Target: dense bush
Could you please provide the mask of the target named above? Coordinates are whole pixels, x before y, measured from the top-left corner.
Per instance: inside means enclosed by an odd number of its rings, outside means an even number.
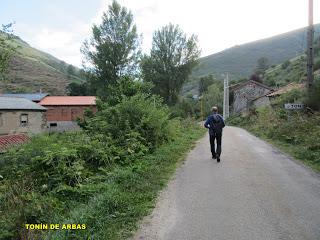
[[[309,96],[307,97],[306,102],[307,105],[314,110],[320,110],[320,76],[318,75],[315,79],[312,91],[311,91]]]
[[[274,100],[271,102],[272,106],[282,108],[284,107],[284,104],[289,103],[302,103],[304,100],[306,96],[306,91],[303,89],[294,89],[290,91],[289,92],[278,97]]]
[[[20,233],[15,230],[24,223],[42,223],[50,221],[49,217],[65,211],[71,206],[73,201],[82,202],[92,195],[93,191],[85,187],[91,184],[93,176],[97,177],[97,173],[99,173],[99,167],[104,168],[110,167],[116,157],[117,147],[108,142],[101,141],[97,138],[91,137],[83,133],[63,133],[65,134],[40,135],[33,138],[28,144],[11,150],[2,156],[0,164],[1,186],[0,192],[4,193],[0,198],[0,209],[4,209],[4,213],[0,215],[0,221],[2,228],[7,232],[0,231],[0,239],[18,239],[18,233],[21,238],[26,238],[26,231],[22,229]]]
[[[197,118],[199,118],[201,113],[200,106],[200,101],[197,99],[193,99],[192,96],[183,98],[179,98],[177,103],[174,106],[170,107],[171,115],[171,117],[188,118],[192,117]]]
[[[89,135],[95,135],[100,134],[111,139],[119,146],[126,150],[121,157],[135,153],[136,154],[142,154],[146,151],[153,149],[163,143],[170,140],[174,137],[174,132],[173,128],[174,121],[170,120],[170,113],[168,107],[164,106],[159,98],[153,95],[138,94],[132,97],[124,97],[120,103],[114,106],[111,106],[105,103],[100,103],[98,107],[99,111],[95,116],[87,121],[84,127]]]
[[[288,60],[285,61],[285,62],[281,64],[281,68],[284,69],[285,69],[290,65],[290,61]]]

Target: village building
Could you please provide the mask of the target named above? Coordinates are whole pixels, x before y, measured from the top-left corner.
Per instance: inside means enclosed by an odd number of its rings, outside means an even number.
[[[233,112],[238,113],[247,112],[252,105],[254,100],[269,93],[273,92],[273,89],[259,82],[253,81],[254,80],[249,80],[249,81],[242,83],[238,85],[233,88],[234,94]],[[263,103],[257,102],[258,106],[260,104],[265,104]],[[265,100],[264,98],[263,101]]]
[[[38,103],[44,98],[50,94],[46,93],[3,93],[5,94],[0,94],[0,98],[1,96],[6,97],[16,97],[23,98],[27,99],[36,103]]]
[[[96,110],[96,96],[48,96],[41,100],[39,104],[47,108],[46,117],[47,121],[47,125],[50,131],[56,131],[60,132],[70,130],[76,130],[80,128],[77,123],[77,119],[83,119],[84,115],[85,109],[90,108],[95,114]]]
[[[25,98],[5,97],[0,96],[0,135],[4,135],[21,133],[30,134],[37,134],[46,131],[46,121],[45,116],[46,108],[39,105]]]
[[[252,100],[252,105],[255,107],[261,107],[265,106],[270,105],[273,100],[278,97],[295,89],[300,89],[305,88],[305,84],[303,83],[289,83],[289,84],[274,91],[270,93],[268,93],[257,98]]]

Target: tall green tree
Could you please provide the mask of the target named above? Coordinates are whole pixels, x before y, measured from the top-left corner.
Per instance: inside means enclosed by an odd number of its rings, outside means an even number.
[[[205,115],[210,115],[212,106],[217,106],[220,112],[221,112],[223,104],[223,83],[220,81],[216,81],[215,83],[209,86],[207,91],[203,96],[204,111]]]
[[[265,72],[269,67],[269,62],[268,58],[264,57],[262,57],[257,60],[257,65],[255,70],[255,74],[257,75],[261,75],[263,76]]]
[[[177,101],[178,94],[180,91],[184,82],[186,81],[197,61],[200,51],[197,45],[197,38],[194,34],[189,38],[187,38],[185,33],[176,25],[170,24],[154,32],[151,52],[149,56],[144,56],[141,62],[142,73],[144,81],[151,82],[154,84],[153,92],[162,96],[167,104],[172,105]]]
[[[74,76],[75,74],[75,67],[73,65],[69,64],[67,68],[67,72],[68,78],[71,78],[73,74]]]
[[[130,76],[134,77],[137,72],[138,62],[140,55],[140,38],[137,33],[136,25],[134,23],[132,13],[114,0],[106,12],[103,15],[102,22],[99,26],[94,25],[92,29],[92,36],[90,40],[83,43],[82,52],[87,60],[86,69],[90,71],[90,83],[91,91],[96,93],[99,97],[106,98],[110,94],[111,88],[118,84],[122,77]]]
[[[72,82],[67,86],[67,91],[69,96],[84,96],[88,95],[88,86],[87,82],[80,83]]]
[[[210,74],[206,76],[200,78],[199,85],[199,89],[198,87],[199,93],[199,95],[201,95],[208,90],[208,87],[213,84],[213,83],[218,80],[214,79],[214,78],[212,74]]]

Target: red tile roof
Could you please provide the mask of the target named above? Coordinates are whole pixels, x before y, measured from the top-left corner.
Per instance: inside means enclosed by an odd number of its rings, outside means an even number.
[[[26,142],[30,139],[27,135],[23,134],[17,134],[13,135],[6,135],[0,136],[0,152],[2,152],[9,148],[9,147],[22,144]]]
[[[55,106],[53,105],[59,106],[78,105],[82,105],[80,106],[87,105],[96,105],[95,100],[96,102],[96,97],[94,96],[48,96],[41,100],[39,104],[43,106]]]

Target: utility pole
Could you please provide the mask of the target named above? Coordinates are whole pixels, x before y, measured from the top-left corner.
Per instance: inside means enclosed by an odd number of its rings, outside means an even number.
[[[228,84],[229,78],[228,73],[227,73],[225,78],[224,79],[224,93],[223,110],[223,115],[224,119],[227,119],[229,116],[229,82]]]
[[[202,105],[203,96],[202,95],[199,97],[200,103],[201,117],[201,121],[205,120],[204,119],[203,114],[203,103]]]
[[[308,92],[310,93],[313,83],[313,60],[314,56],[313,45],[314,32],[313,19],[313,0],[309,0],[309,22],[307,38],[307,84]]]

